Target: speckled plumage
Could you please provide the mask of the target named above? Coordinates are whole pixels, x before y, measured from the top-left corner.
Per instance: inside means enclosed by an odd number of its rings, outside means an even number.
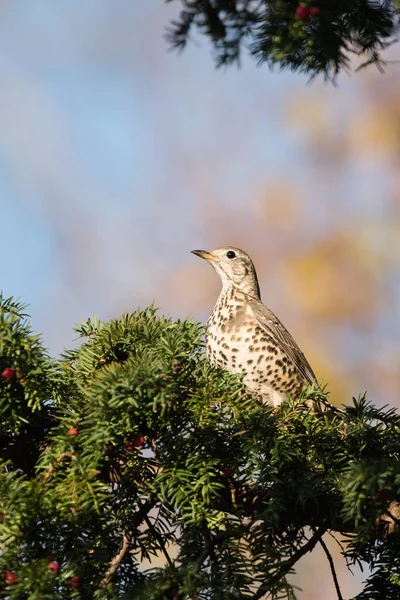
[[[264,402],[278,406],[290,396],[297,397],[304,388],[317,384],[316,378],[307,360],[295,341],[277,317],[261,302],[258,281],[254,266],[249,256],[239,248],[227,247],[208,252],[195,250],[193,253],[207,260],[219,274],[222,282],[222,289],[213,311],[207,323],[206,351],[210,363],[235,373],[245,373],[244,384]]]

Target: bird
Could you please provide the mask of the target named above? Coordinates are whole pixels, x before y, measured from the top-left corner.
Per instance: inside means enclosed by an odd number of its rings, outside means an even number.
[[[236,247],[222,247],[211,251],[199,250],[192,250],[192,253],[205,260],[214,268],[222,281],[222,289],[206,326],[206,354],[210,364],[234,373],[244,374],[243,382],[250,392],[262,402],[277,408],[289,398],[298,398],[303,390],[309,388],[319,389],[317,378],[305,356],[292,336],[275,314],[262,303],[257,275],[253,262],[248,254]],[[329,402],[312,402],[312,408],[318,412],[324,412],[327,408],[337,410]]]

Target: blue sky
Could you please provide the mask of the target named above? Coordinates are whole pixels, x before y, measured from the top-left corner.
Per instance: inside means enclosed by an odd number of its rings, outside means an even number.
[[[49,292],[63,276],[59,262],[60,236],[74,240],[73,222],[69,230],[62,222],[75,219],[84,220],[92,235],[113,235],[135,209],[135,221],[132,225],[132,235],[142,239],[153,228],[157,233],[153,241],[161,250],[166,245],[176,218],[168,214],[168,194],[173,194],[182,224],[195,221],[191,197],[175,183],[174,157],[169,155],[166,137],[171,138],[182,154],[208,152],[210,147],[224,147],[218,139],[218,122],[226,101],[233,122],[242,114],[243,120],[231,139],[243,148],[239,154],[249,156],[253,169],[262,169],[266,161],[270,169],[283,167],[289,146],[272,118],[267,139],[264,128],[258,128],[251,110],[260,110],[260,100],[252,101],[250,88],[246,94],[251,106],[246,105],[236,93],[243,77],[249,82],[256,72],[253,64],[246,65],[246,69],[215,72],[207,46],[201,50],[194,46],[182,57],[168,52],[162,35],[170,17],[175,14],[172,5],[137,0],[133,2],[118,2],[111,11],[107,2],[12,2],[3,5],[0,29],[0,75],[3,81],[3,138],[0,142],[0,179],[3,221],[7,226],[1,240],[3,255],[11,253],[13,258],[2,269],[2,286],[5,293],[20,296],[30,303],[34,324],[46,331],[48,319]],[[279,97],[289,84],[285,75],[273,76],[264,70],[262,87],[268,90],[268,104],[263,118],[269,119],[268,112],[279,110]],[[224,173],[223,180],[214,172],[222,197],[241,187],[245,196],[247,165],[243,163]],[[51,336],[50,344],[60,347],[56,334]],[[85,316],[77,307],[75,320]],[[233,193],[231,201],[240,202]],[[102,242],[89,240],[88,245]],[[119,38],[121,25],[125,30]]]

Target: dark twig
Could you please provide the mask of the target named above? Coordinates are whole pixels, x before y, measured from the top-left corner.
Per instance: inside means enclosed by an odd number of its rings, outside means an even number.
[[[173,567],[173,562],[170,557],[167,550],[163,539],[162,536],[156,529],[151,522],[147,514],[144,519],[147,525],[158,542],[161,549],[162,549],[163,553],[166,558],[169,565]]]
[[[205,524],[204,538],[205,536],[206,544],[211,547],[210,548],[209,556],[210,558],[210,565],[212,574],[215,575],[218,568],[218,560],[215,551],[215,544],[213,544],[213,540],[210,532],[207,526]]]
[[[156,498],[150,496],[147,501],[142,504],[139,509],[134,515],[131,523],[130,524],[130,528],[133,529],[139,526],[148,514],[156,504],[157,502]]]
[[[329,563],[337,594],[338,598],[338,600],[343,600],[336,573],[333,559],[324,541],[321,536],[321,538],[319,541],[327,557]]]
[[[271,575],[259,588],[256,593],[252,596],[251,600],[258,600],[270,591],[270,587],[277,582],[283,577],[288,574],[291,569],[298,560],[308,552],[313,550],[316,545],[321,539],[327,529],[326,525],[320,527],[309,540],[294,553],[288,560],[284,561],[274,575]]]
[[[234,530],[229,530],[221,532],[210,539],[206,544],[203,550],[196,560],[195,563],[199,569],[207,559],[209,555],[213,552],[214,548],[225,539],[230,537],[238,532],[238,528]],[[161,595],[155,597],[154,600],[164,600],[167,598],[173,600],[180,600],[184,597],[178,594],[178,586],[175,581],[168,589],[164,589]]]
[[[391,518],[395,524],[400,525],[400,519],[393,514],[388,508],[385,512],[385,514]]]
[[[328,533],[332,539],[336,542],[340,549],[342,554],[345,559],[347,569],[349,570],[352,575],[354,575],[354,573],[350,565],[350,561],[348,557],[347,557],[345,553],[346,551],[341,541],[330,531],[328,531]]]
[[[227,530],[218,534],[213,537],[210,537],[210,540],[206,544],[204,549],[197,559],[195,564],[200,568],[204,562],[213,551],[216,546],[226,538],[231,537],[233,531]]]

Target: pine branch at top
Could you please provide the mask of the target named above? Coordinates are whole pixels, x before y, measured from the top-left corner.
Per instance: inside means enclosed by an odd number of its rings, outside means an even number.
[[[182,51],[196,31],[210,40],[217,67],[239,62],[244,49],[257,60],[270,66],[306,73],[312,77],[322,74],[332,80],[341,70],[349,68],[352,55],[361,57],[361,67],[374,64],[380,68],[384,65],[382,51],[397,40],[396,28],[398,24],[399,4],[397,0],[335,0],[303,0],[174,0],[182,4],[179,17],[168,26],[167,39],[172,47]]]

